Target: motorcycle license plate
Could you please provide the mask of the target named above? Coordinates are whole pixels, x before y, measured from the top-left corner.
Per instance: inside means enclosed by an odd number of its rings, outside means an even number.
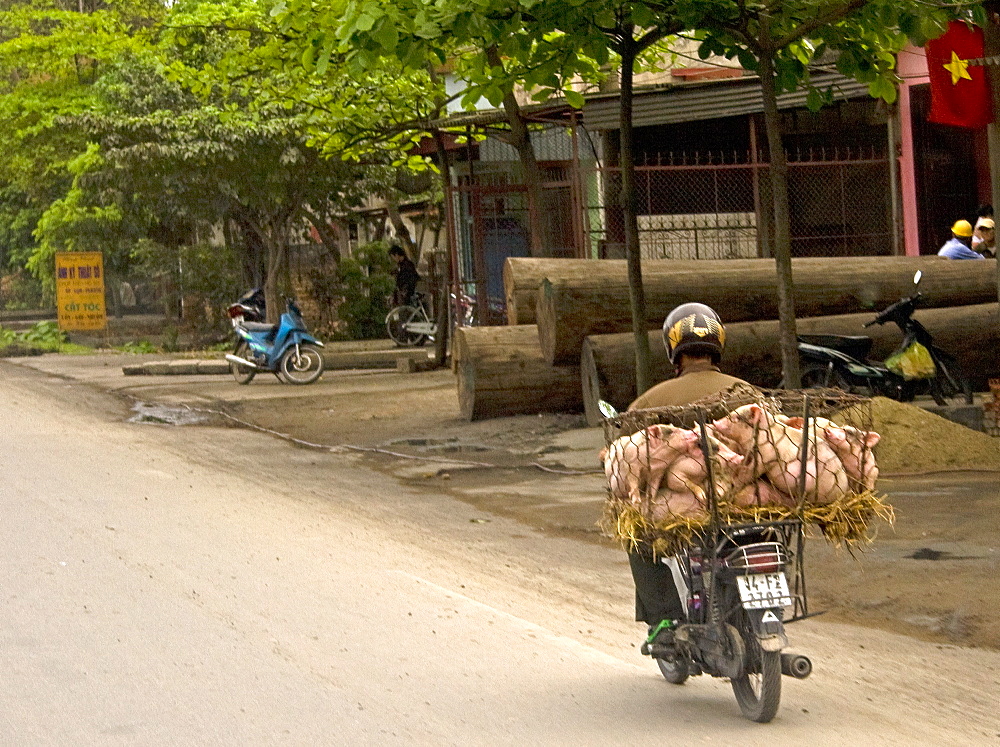
[[[742,602],[745,609],[761,609],[790,606],[793,602],[789,590],[786,577],[782,571],[778,573],[745,575],[736,577]]]

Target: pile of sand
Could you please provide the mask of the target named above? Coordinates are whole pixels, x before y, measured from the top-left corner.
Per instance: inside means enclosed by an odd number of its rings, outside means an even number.
[[[954,469],[1000,469],[1000,439],[965,427],[915,406],[876,396],[872,402],[873,427],[882,437],[874,452],[881,474],[912,473]]]

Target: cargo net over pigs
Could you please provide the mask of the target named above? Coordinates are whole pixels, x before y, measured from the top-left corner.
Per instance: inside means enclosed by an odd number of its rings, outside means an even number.
[[[694,541],[714,521],[726,524],[796,519],[815,529],[836,545],[856,546],[870,540],[875,520],[893,521],[892,508],[874,491],[878,472],[873,449],[881,438],[872,428],[871,400],[835,390],[765,391],[738,384],[724,392],[689,406],[630,411],[604,420],[606,447],[600,454],[608,482],[609,499],[601,526],[629,550],[650,549],[657,555],[669,555]]]

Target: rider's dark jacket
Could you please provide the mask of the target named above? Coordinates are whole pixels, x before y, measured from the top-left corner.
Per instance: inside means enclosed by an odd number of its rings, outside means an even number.
[[[398,303],[407,303],[414,293],[415,289],[420,277],[415,265],[409,258],[404,257],[397,265],[394,271],[395,277],[395,296]]]

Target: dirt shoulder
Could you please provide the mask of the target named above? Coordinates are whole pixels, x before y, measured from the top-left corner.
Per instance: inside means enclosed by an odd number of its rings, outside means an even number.
[[[65,355],[23,359],[20,364],[83,381],[131,399],[222,412],[240,420],[314,444],[357,450],[367,465],[417,489],[441,493],[552,534],[608,546],[596,527],[604,503],[604,482],[595,457],[604,440],[599,429],[585,428],[581,415],[524,416],[469,423],[460,418],[454,376],[447,370],[413,374],[379,371],[330,372],[310,387],[290,387],[265,376],[242,388],[225,376],[122,377],[120,368],[126,356],[92,356],[67,362]],[[816,539],[807,545],[807,576],[811,611],[826,610],[825,619],[868,625],[940,642],[1000,649],[1000,623],[994,613],[1000,606],[1000,473],[999,440],[973,433],[983,453],[979,471],[941,471],[921,476],[883,477],[878,487],[888,495],[897,515],[895,527],[883,527],[871,548],[854,556]],[[901,411],[894,403],[888,416],[908,422],[894,439],[885,433],[885,465],[905,464],[909,473],[931,459],[921,457],[921,448],[953,466],[963,450],[957,439],[972,433],[930,414]]]

